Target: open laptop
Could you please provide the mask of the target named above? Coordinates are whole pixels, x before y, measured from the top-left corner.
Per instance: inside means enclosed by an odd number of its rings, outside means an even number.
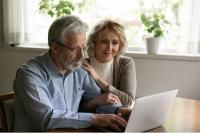
[[[167,119],[168,114],[171,106],[178,92],[177,88],[176,90],[173,90],[165,92],[154,94],[152,95],[139,98],[136,99],[133,109],[129,118],[127,126],[125,130],[125,132],[141,132],[149,130],[164,125]],[[99,130],[104,131],[110,132],[113,131],[113,130],[109,128],[98,128]]]
[[[129,118],[129,119],[125,132],[140,132],[149,130],[164,125],[167,119],[170,108],[178,92],[178,90],[173,90],[165,92],[164,92],[136,99],[133,109]]]

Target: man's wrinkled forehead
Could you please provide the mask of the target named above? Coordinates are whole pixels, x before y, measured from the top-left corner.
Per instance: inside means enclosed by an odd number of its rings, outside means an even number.
[[[79,47],[83,47],[83,45],[86,45],[86,33],[69,33],[71,34],[67,34],[64,39],[64,44],[68,46],[74,47],[79,46]]]

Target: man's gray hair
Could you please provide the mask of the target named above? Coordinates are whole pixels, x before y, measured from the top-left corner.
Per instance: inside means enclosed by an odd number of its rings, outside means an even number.
[[[48,45],[50,46],[52,41],[57,41],[61,43],[64,43],[64,36],[68,34],[69,33],[86,33],[88,30],[88,25],[77,17],[75,16],[69,15],[71,16],[67,16],[56,19],[51,25],[48,32]]]

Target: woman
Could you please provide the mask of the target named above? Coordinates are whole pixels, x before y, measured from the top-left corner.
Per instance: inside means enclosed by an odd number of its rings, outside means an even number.
[[[88,53],[89,59],[83,63],[83,67],[90,73],[96,82],[100,87],[104,93],[100,96],[96,97],[91,103],[104,104],[115,103],[119,103],[121,102],[123,106],[127,107],[131,107],[135,99],[136,87],[136,77],[135,64],[133,59],[129,57],[122,56],[127,48],[127,40],[124,31],[124,27],[120,24],[116,22],[109,20],[105,20],[98,23],[95,27],[93,31],[89,36],[88,41]]]

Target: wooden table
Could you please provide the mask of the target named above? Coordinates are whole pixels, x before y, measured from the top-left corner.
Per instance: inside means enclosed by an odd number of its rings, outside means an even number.
[[[200,101],[193,100],[189,99],[181,98],[177,97],[173,105],[172,109],[169,114],[169,116],[165,125],[161,127],[156,128],[148,131],[152,132],[196,132],[196,131],[200,132]],[[49,131],[53,131],[60,132],[58,131],[65,132],[98,132],[100,131],[96,129],[91,127],[90,128],[82,129],[74,130],[76,129],[55,129]]]
[[[157,128],[150,131],[171,132],[200,132],[200,101],[192,100],[191,99],[179,98],[177,97],[175,101],[171,111],[169,114],[168,120],[167,121],[165,126]]]

